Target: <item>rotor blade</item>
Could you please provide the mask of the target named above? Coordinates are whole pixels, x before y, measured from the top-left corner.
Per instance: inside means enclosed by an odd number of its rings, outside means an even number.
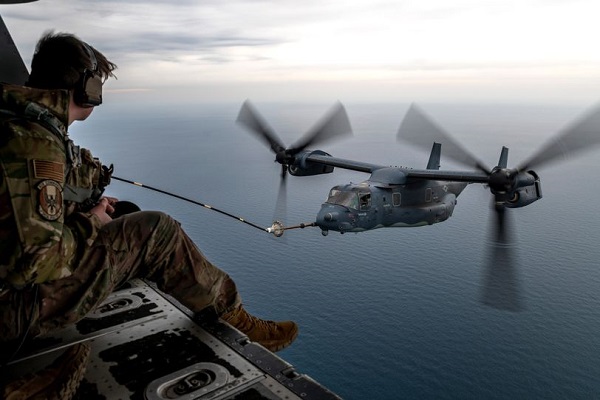
[[[468,166],[474,167],[489,174],[490,169],[486,166],[468,151],[461,146],[447,133],[420,110],[416,105],[412,104],[406,114],[402,122],[397,135],[398,140],[404,140],[414,145],[429,151],[434,141],[442,144],[442,155]]]
[[[243,104],[238,115],[236,122],[237,122],[243,125],[267,144],[275,154],[285,150],[285,146],[274,131],[260,115],[248,99]]]
[[[548,162],[553,161],[561,157],[565,158],[576,153],[590,148],[596,145],[600,144],[600,106],[597,106],[560,132],[536,153],[518,168],[520,170],[526,170],[538,167]]]
[[[283,223],[288,222],[286,221],[287,215],[286,216],[287,209],[287,190],[286,186],[287,178],[287,174],[283,172],[281,174],[279,189],[277,198],[275,214],[274,219],[278,220]],[[285,168],[285,166],[282,167]]]
[[[286,165],[282,165],[282,171],[280,175],[280,183],[276,202],[276,206],[273,218],[274,221],[279,221],[283,227],[287,222],[287,169]],[[287,235],[282,235],[284,236],[279,237],[279,241],[287,244]]]
[[[504,205],[495,205],[490,227],[492,231],[485,262],[486,270],[482,296],[482,303],[486,305],[497,309],[517,312],[524,309],[521,298],[520,291],[520,286],[517,277],[517,262],[515,258],[514,247],[514,234],[509,216]]]
[[[342,104],[338,102],[329,111],[326,115],[301,138],[293,145],[289,147],[289,151],[294,154],[302,150],[311,145],[325,142],[334,138],[346,135],[352,135],[352,130],[346,111]]]

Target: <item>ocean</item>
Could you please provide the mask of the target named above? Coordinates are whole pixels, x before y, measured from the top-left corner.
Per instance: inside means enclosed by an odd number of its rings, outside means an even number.
[[[596,208],[600,148],[538,169],[544,198],[525,208],[509,210],[516,229],[518,275],[526,310],[516,313],[489,308],[479,301],[485,273],[483,263],[488,234],[491,195],[483,185],[471,184],[460,196],[452,217],[443,223],[417,228],[388,228],[353,234],[322,236],[318,227],[288,231],[281,239],[205,208],[115,180],[105,194],[136,202],[144,209],[162,210],[174,216],[212,262],[228,272],[238,284],[246,309],[265,319],[294,319],[301,329],[295,344],[277,354],[345,399],[600,399],[600,246],[600,214]],[[310,177],[287,177],[287,210],[276,210],[280,168],[269,149],[235,122],[240,104],[163,106],[136,106],[108,100],[86,122],[73,124],[70,135],[79,144],[88,148],[106,164],[115,164],[115,175],[205,203],[267,228],[276,217],[288,225],[312,222],[330,188],[338,184],[367,180],[367,174],[336,169],[333,174]],[[585,111],[585,107],[511,104],[421,104],[422,109],[490,167],[496,164],[503,144],[510,148],[509,166],[515,166]],[[345,104],[355,135],[317,147],[337,157],[380,164],[425,168],[429,154],[396,140],[396,133],[409,104]],[[329,104],[256,104],[257,108],[289,146],[328,110]],[[442,146],[442,169],[469,169],[445,159]]]

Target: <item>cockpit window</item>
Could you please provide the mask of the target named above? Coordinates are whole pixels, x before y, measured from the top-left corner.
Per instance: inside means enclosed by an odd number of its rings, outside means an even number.
[[[341,190],[336,187],[336,188],[331,189],[328,198],[326,202],[330,204],[334,204],[357,210],[368,210],[371,206],[371,192],[360,192],[348,190]]]
[[[344,191],[334,188],[330,192],[328,198],[326,202],[330,204],[342,205],[343,206],[354,209],[358,209],[359,199],[357,193],[352,191]]]
[[[370,208],[371,204],[371,194],[369,193],[359,193],[359,199],[360,209],[362,210],[366,210]]]

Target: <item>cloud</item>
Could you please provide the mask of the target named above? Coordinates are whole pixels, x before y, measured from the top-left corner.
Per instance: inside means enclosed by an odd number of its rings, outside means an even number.
[[[173,2],[166,0],[55,0],[17,5],[0,5],[0,10],[28,64],[36,41],[46,29],[75,33],[96,47],[119,65],[119,79],[114,89],[126,89],[123,85],[135,87],[162,87],[200,84],[258,82],[316,82],[333,81],[362,82],[451,81],[455,82],[488,80],[492,86],[497,79],[553,79],[557,81],[586,77],[595,83],[600,77],[600,54],[594,51],[600,30],[595,21],[600,9],[594,0],[561,1],[523,0],[519,2],[500,0],[473,0],[401,2],[389,0],[303,1],[282,0],[275,2],[263,0],[188,0]]]
[[[75,33],[98,48],[107,49],[118,54],[138,53],[159,54],[176,51],[183,54],[210,49],[234,47],[255,47],[276,45],[282,42],[282,38],[262,32],[261,29],[245,29],[239,22],[240,14],[229,14],[233,6],[219,7],[217,2],[205,1],[201,2],[187,1],[172,2],[162,1],[118,1],[106,0],[90,2],[57,0],[52,2],[43,2],[7,7],[0,9],[5,19],[11,26],[12,34],[31,46],[39,36],[32,36],[32,32],[42,32],[48,29]]]

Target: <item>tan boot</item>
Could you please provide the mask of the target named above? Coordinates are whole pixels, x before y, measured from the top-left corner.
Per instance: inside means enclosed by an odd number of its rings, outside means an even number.
[[[281,350],[289,345],[294,341],[298,334],[298,327],[296,323],[292,321],[284,321],[278,322],[260,319],[251,315],[240,305],[232,311],[222,315],[221,318],[248,336],[251,341],[259,343],[270,351],[275,352]]]

